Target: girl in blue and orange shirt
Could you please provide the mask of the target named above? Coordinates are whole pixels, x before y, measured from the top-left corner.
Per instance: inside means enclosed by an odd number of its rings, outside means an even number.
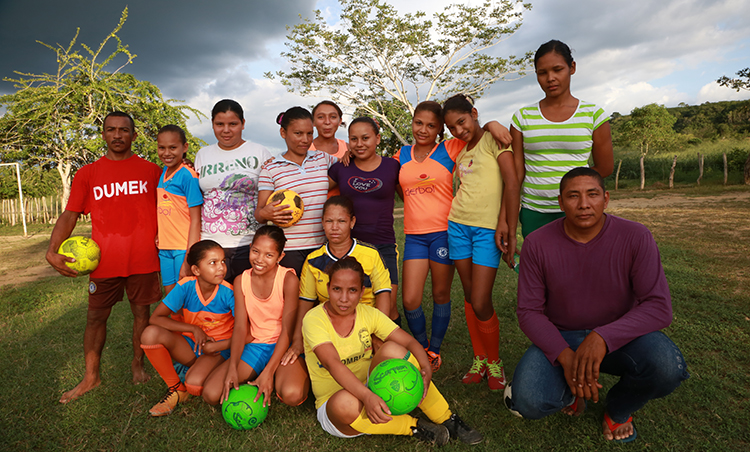
[[[229,357],[229,348],[234,326],[234,296],[232,286],[224,281],[226,270],[224,252],[219,244],[211,240],[203,240],[193,245],[187,255],[187,261],[194,276],[182,279],[155,310],[150,319],[150,324],[141,335],[141,347],[151,363],[168,386],[168,392],[160,402],[153,406],[149,412],[154,416],[169,415],[180,402],[187,400],[190,395],[201,396],[204,382],[209,374]],[[173,360],[190,367],[182,384],[173,364]],[[183,313],[178,320],[170,316],[179,312]]]

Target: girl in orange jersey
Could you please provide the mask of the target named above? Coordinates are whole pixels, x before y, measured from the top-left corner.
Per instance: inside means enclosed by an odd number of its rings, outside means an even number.
[[[279,265],[284,255],[283,251],[286,239],[280,227],[267,225],[257,230],[250,248],[250,258],[251,268],[245,271],[235,279],[235,316],[238,320],[232,337],[230,359],[212,373],[207,380],[203,397],[210,405],[225,401],[231,387],[238,388],[240,383],[248,381],[259,388],[256,400],[263,394],[265,405],[269,405],[274,387],[274,375],[283,355],[289,347],[290,339],[296,320],[299,284],[293,270]]]
[[[170,414],[180,402],[187,400],[190,394],[200,396],[204,382],[209,374],[229,357],[229,347],[234,325],[233,309],[234,301],[232,286],[223,280],[226,270],[223,250],[219,244],[211,240],[203,240],[193,245],[187,255],[187,261],[194,276],[181,279],[155,310],[150,319],[150,325],[142,332],[141,347],[152,364],[169,388],[164,398],[150,409],[150,415],[161,416]],[[189,367],[183,384],[173,366],[173,360]],[[181,321],[171,318],[170,315],[182,311]]]
[[[404,225],[405,239],[403,269],[403,302],[405,314],[410,331],[426,350],[434,373],[442,364],[440,350],[451,316],[451,305],[450,294],[454,271],[453,261],[448,257],[448,216],[453,198],[453,173],[457,156],[466,143],[457,139],[443,140],[444,121],[442,107],[435,101],[423,101],[415,108],[412,124],[413,145],[404,146],[394,157],[401,165],[399,176],[400,195],[404,201]],[[431,272],[433,304],[432,329],[428,342],[426,320],[421,306],[427,275]],[[491,121],[485,127],[504,148],[510,143],[510,135],[507,129],[495,121]]]

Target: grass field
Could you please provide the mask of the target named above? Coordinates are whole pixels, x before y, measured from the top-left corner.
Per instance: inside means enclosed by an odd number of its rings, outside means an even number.
[[[725,194],[714,188],[705,191],[690,189],[675,192],[639,192],[636,199],[626,192],[619,192],[609,212],[645,223],[657,239],[673,297],[674,321],[666,332],[682,350],[692,375],[672,396],[652,402],[634,416],[640,438],[633,444],[625,446],[606,443],[601,436],[602,404],[590,404],[583,416],[573,419],[559,413],[539,421],[518,420],[503,407],[502,394],[489,393],[485,385],[465,386],[458,381],[471,363],[471,347],[463,316],[462,296],[457,276],[453,286],[453,316],[443,349],[444,365],[433,379],[454,409],[486,436],[485,442],[471,449],[478,451],[514,450],[523,451],[645,450],[656,451],[750,451],[750,361],[747,357],[750,340],[750,197],[746,188],[736,188]],[[151,451],[288,450],[427,450],[431,447],[405,437],[369,437],[352,440],[335,439],[322,431],[316,421],[312,399],[294,409],[275,402],[263,426],[247,432],[232,431],[223,421],[219,411],[194,398],[166,418],[150,418],[147,410],[164,395],[165,385],[158,377],[139,387],[130,384],[131,314],[126,304],[118,305],[112,315],[102,363],[102,385],[79,400],[63,406],[57,402],[61,394],[79,381],[83,373],[82,342],[86,308],[86,278],[70,279],[57,276],[0,288],[0,343],[4,352],[4,362],[0,367],[0,450],[147,450]],[[493,298],[501,323],[501,352],[509,377],[529,343],[519,329],[514,312],[517,274],[506,268],[499,271]],[[43,260],[45,245],[37,243],[29,248],[4,249],[2,255],[7,264],[3,278],[13,278],[13,260],[21,268],[28,259]],[[467,450],[463,444],[451,443],[442,450]],[[615,379],[604,377],[605,390]],[[432,309],[428,301],[424,305],[429,318]],[[49,229],[35,232],[40,236],[49,235]],[[396,230],[403,226],[397,219]]]

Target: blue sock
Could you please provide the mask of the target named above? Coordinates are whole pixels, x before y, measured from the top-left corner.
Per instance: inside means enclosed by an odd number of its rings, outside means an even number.
[[[425,348],[428,346],[426,327],[426,320],[421,305],[418,308],[412,311],[405,309],[404,310],[407,323],[412,334],[419,343]]]
[[[443,304],[434,304],[433,308],[432,323],[432,330],[429,348],[429,350],[439,354],[441,345],[444,337],[447,331],[451,316],[451,302]]]

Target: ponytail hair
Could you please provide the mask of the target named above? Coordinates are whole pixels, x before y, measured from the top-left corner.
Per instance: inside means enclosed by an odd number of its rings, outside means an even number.
[[[312,116],[308,110],[299,106],[295,106],[277,115],[276,122],[279,125],[286,131],[289,125],[289,124],[295,120],[302,119],[308,119],[312,121]]]
[[[474,108],[474,100],[471,96],[467,94],[460,93],[451,97],[443,103],[443,114],[445,114],[449,111],[456,111],[462,113],[471,113]]]

